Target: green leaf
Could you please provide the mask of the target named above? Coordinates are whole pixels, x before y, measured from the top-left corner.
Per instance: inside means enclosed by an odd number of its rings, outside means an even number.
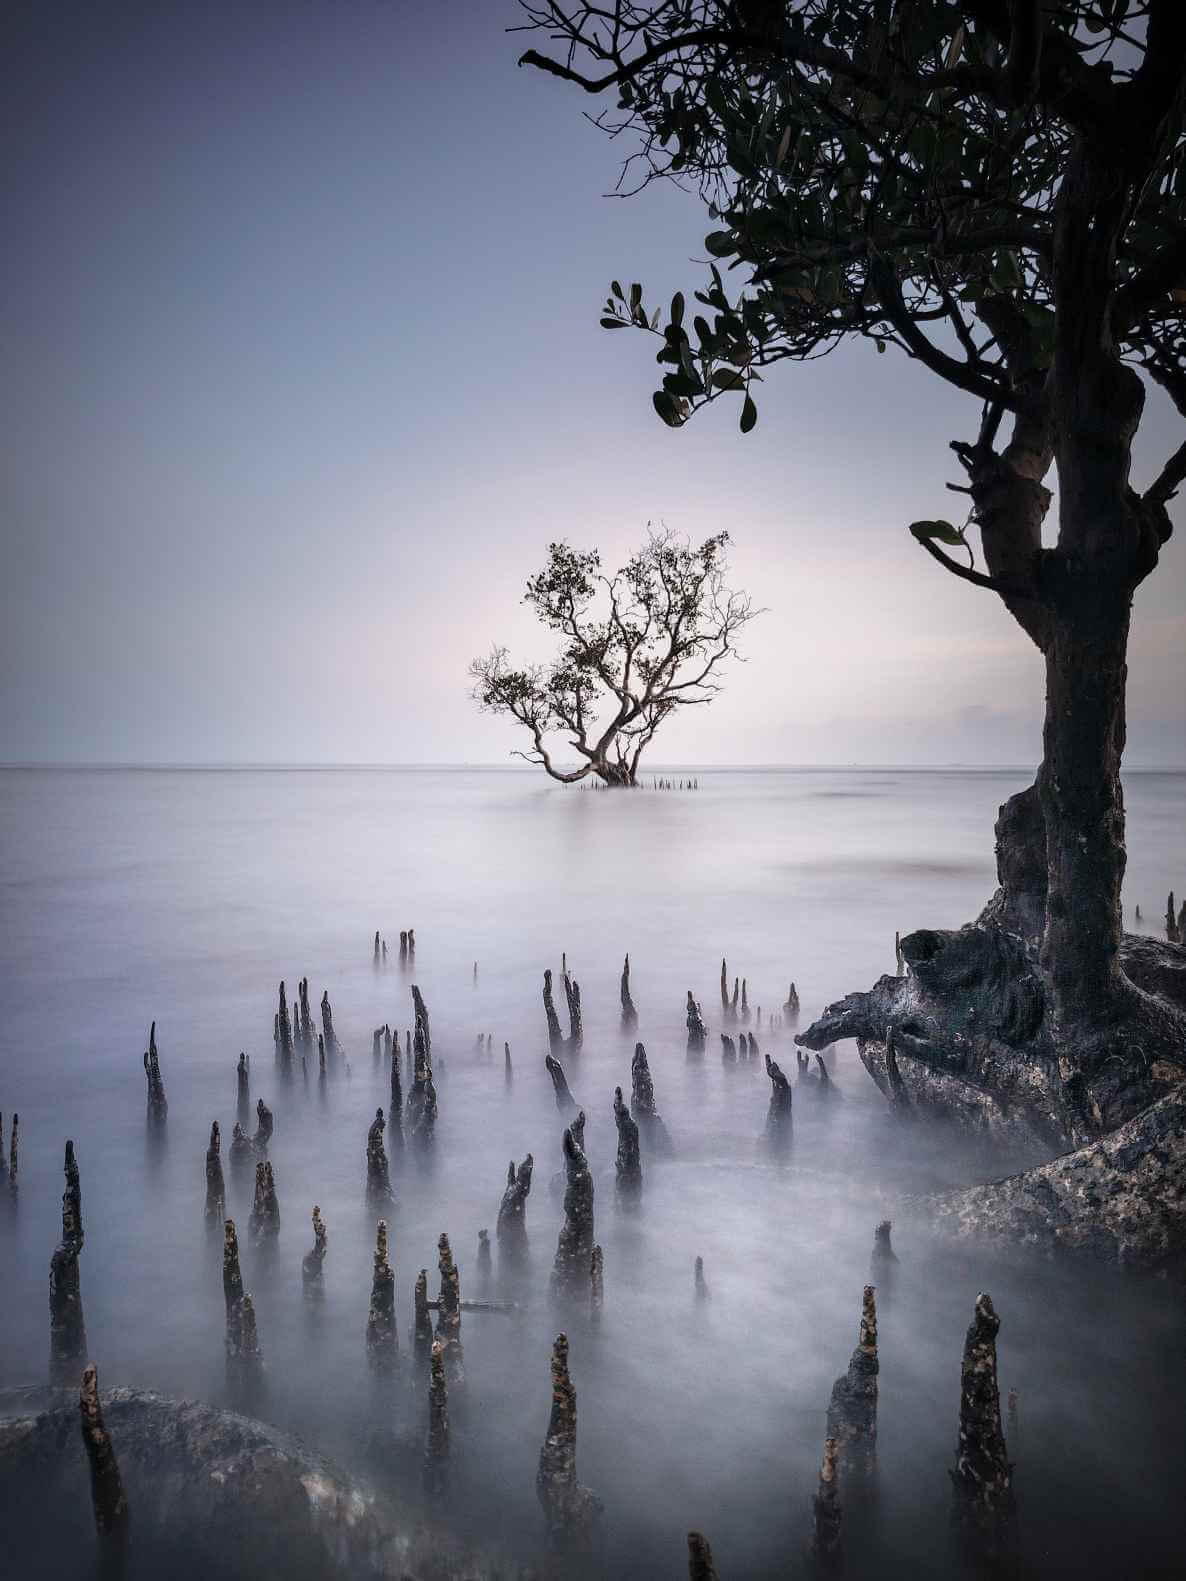
[[[600,318],[600,325],[608,329],[614,329],[624,327],[628,327],[624,320],[613,317],[603,317]]]
[[[718,368],[713,372],[711,381],[714,386],[722,390],[739,389],[745,389],[745,381],[740,373],[730,368]]]
[[[961,532],[948,522],[940,520],[924,521],[910,523],[909,532],[921,543],[929,539],[955,546],[961,546],[965,541]]]
[[[680,425],[679,409],[674,397],[664,390],[654,392],[652,399],[656,412],[668,426],[675,427]]]
[[[642,288],[640,284],[635,283],[630,286],[630,305],[632,312],[636,312],[640,307],[642,299]]]
[[[740,430],[743,434],[751,431],[756,424],[758,415],[756,406],[751,396],[747,393],[743,405],[739,424]]]
[[[715,257],[723,257],[731,255],[735,249],[735,241],[732,231],[717,231],[708,234],[705,239],[706,250]]]
[[[684,313],[684,298],[681,292],[676,292],[672,299],[670,309],[670,323],[677,328],[682,325]]]
[[[611,284],[611,291],[612,295],[623,301],[625,300],[622,288],[619,282],[615,280]]]

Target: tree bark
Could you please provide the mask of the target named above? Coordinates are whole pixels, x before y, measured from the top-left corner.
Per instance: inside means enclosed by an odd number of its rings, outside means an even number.
[[[1120,772],[1125,736],[1126,653],[1131,595],[1127,587],[1107,585],[1097,574],[1087,571],[1057,614],[1046,658],[1047,688],[1043,762],[1037,783],[1046,833],[1047,891],[1040,961],[1050,984],[1055,1035],[1076,1026],[1114,1022],[1123,1013],[1132,995],[1118,961],[1121,939],[1121,888],[1126,864],[1124,808]]]

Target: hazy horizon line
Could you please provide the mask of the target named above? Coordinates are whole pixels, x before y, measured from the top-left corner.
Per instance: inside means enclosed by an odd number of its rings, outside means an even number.
[[[276,760],[34,760],[0,761],[1,771],[138,772],[488,772],[540,775],[540,766],[494,762],[448,760],[405,763],[356,761],[303,762]],[[640,779],[679,773],[708,774],[734,772],[797,772],[874,771],[919,772],[954,770],[991,773],[1035,774],[1037,765],[1012,762],[978,763],[954,760],[891,762],[876,761],[810,762],[657,763],[641,772]],[[1186,765],[1139,762],[1124,766],[1123,772],[1186,774]]]

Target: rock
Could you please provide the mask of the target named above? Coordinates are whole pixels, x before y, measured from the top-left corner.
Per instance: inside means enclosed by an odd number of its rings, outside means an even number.
[[[469,1546],[444,1526],[427,1521],[417,1508],[376,1492],[284,1432],[245,1416],[127,1388],[103,1391],[100,1398],[105,1429],[118,1449],[123,1488],[135,1516],[135,1540],[147,1553],[184,1554],[187,1575],[285,1577],[287,1581],[474,1581],[530,1581],[526,1571],[503,1555]],[[87,1457],[78,1428],[77,1394],[64,1389],[0,1393],[0,1483],[39,1535],[41,1573],[85,1574],[93,1564],[93,1534],[67,1517],[87,1483]]]

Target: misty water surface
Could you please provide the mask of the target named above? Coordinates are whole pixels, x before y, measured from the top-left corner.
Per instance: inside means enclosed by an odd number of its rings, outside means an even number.
[[[276,1120],[271,1148],[283,1225],[270,1268],[240,1235],[269,1375],[266,1415],[402,1497],[417,1497],[426,1401],[411,1359],[412,1285],[422,1265],[436,1294],[436,1236],[450,1232],[466,1298],[501,1293],[522,1302],[520,1314],[465,1316],[466,1393],[451,1400],[456,1472],[449,1517],[530,1559],[543,1531],[533,1480],[548,1417],[550,1340],[566,1326],[579,1405],[578,1472],[607,1505],[592,1574],[673,1578],[686,1574],[686,1529],[706,1530],[725,1581],[801,1572],[830,1387],[854,1347],[873,1229],[901,1193],[993,1176],[1018,1163],[942,1131],[896,1126],[849,1044],[835,1049],[838,1098],[826,1106],[796,1092],[793,1151],[777,1168],[759,1150],[770,1085],[757,1067],[721,1067],[718,980],[722,954],[763,1012],[762,1049],[793,1071],[791,1036],[764,1028],[796,980],[806,1024],[826,1002],[893,969],[893,930],[972,919],[993,888],[991,822],[1025,772],[701,772],[699,792],[587,794],[513,771],[0,772],[4,856],[0,924],[0,1110],[21,1112],[20,1210],[0,1217],[3,1278],[0,1384],[43,1380],[48,1366],[48,1261],[59,1234],[62,1142],[75,1139],[87,1236],[80,1269],[90,1348],[103,1379],[225,1402],[220,1245],[204,1235],[204,1156],[211,1120],[221,1122],[229,1212],[244,1225],[251,1188],[228,1168],[240,1048]],[[1011,1446],[1027,1561],[1033,1575],[1173,1572],[1181,1555],[1181,1294],[1167,1285],[934,1247],[902,1222],[894,1297],[880,1302],[880,1496],[873,1511],[848,1511],[852,1573],[931,1577],[953,1575],[947,1470],[954,1460],[961,1346],[977,1290],[989,1288],[1001,1315],[1001,1388],[1019,1390],[1021,1431]],[[366,1130],[389,1080],[370,1052],[374,1026],[410,1027],[413,979],[430,1006],[440,1111],[431,1163],[391,1154],[398,1205],[390,1216],[403,1367],[392,1391],[376,1393],[363,1351],[375,1216],[364,1204]],[[563,1128],[546,1071],[541,978],[564,952],[583,992],[586,1042],[567,1075],[585,1111],[607,1297],[600,1326],[550,1308],[546,1285],[563,1212],[553,1189]],[[645,1165],[641,1211],[615,1207],[613,1088],[628,1089],[633,1038],[619,1032],[618,973],[626,950],[659,1107],[676,1142],[673,1162]],[[1130,775],[1127,907],[1159,920],[1168,887],[1186,888],[1186,777]],[[279,1080],[271,1046],[277,984],[305,974],[315,1003],[327,988],[351,1071],[328,1083]],[[478,1288],[477,1231],[493,1227],[509,1158],[537,1161],[528,1217],[533,1263],[522,1280]],[[154,1017],[169,1105],[167,1148],[155,1162],[146,1152],[142,1051]],[[314,1319],[302,1299],[300,1268],[316,1200],[330,1228],[324,1306]],[[22,1574],[52,1573],[60,1556],[7,1516],[5,1546]],[[692,987],[711,1029],[703,1062],[686,1059],[683,1003]],[[85,1499],[56,1535],[91,1548]],[[412,926],[418,943],[414,973],[394,958],[399,929]],[[695,1305],[691,1266],[702,1254],[713,1299]],[[386,972],[371,967],[376,927],[393,950]],[[502,1041],[512,1045],[514,1084],[504,1083]],[[493,1034],[494,1059],[476,1055],[477,1033]]]

